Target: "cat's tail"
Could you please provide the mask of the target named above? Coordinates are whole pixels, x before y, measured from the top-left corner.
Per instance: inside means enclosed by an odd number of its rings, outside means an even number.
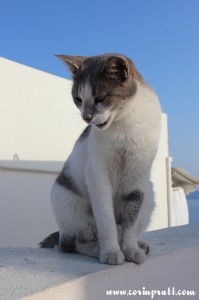
[[[59,238],[59,232],[55,232],[51,234],[41,242],[39,244],[41,248],[58,248],[62,251],[67,252],[73,252],[82,254],[87,255],[93,257],[99,257],[99,245],[97,241],[81,242],[74,238],[68,238],[60,241]]]
[[[58,231],[51,234],[47,237],[41,242],[39,244],[41,248],[54,248],[59,246],[59,232]]]

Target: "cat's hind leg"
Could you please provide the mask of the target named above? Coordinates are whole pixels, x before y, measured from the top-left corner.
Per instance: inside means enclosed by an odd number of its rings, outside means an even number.
[[[99,258],[100,253],[100,249],[99,244],[98,242],[94,242],[90,241],[91,242],[85,242],[85,243],[77,241],[76,246],[76,252],[80,253],[81,254],[97,258]]]
[[[77,252],[76,247],[78,242],[83,243],[96,240],[96,232],[94,220],[88,201],[78,194],[59,184],[55,183],[52,192],[51,199],[52,205],[59,230],[59,248],[66,252]]]
[[[142,249],[144,250],[145,254],[149,254],[150,250],[150,246],[149,245],[146,241],[140,240],[138,242],[138,246]]]
[[[111,264],[120,264],[122,258],[123,261],[123,257],[124,256],[120,257],[120,253],[116,252],[115,250],[111,251],[105,251],[102,253],[100,253],[100,246],[97,238],[96,229],[94,225],[89,224],[89,226],[87,229],[83,230],[79,233],[78,238],[76,241],[75,247],[75,251],[81,254],[82,254],[93,257],[100,258],[101,262]]]

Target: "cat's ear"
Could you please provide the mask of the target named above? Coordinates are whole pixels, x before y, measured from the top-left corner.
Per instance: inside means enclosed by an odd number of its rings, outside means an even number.
[[[58,55],[56,54],[55,56],[62,60],[69,68],[70,70],[73,75],[76,75],[85,58],[86,57],[80,56],[76,56],[62,55]]]
[[[105,70],[109,75],[111,77],[117,79],[119,78],[125,80],[129,77],[129,71],[130,73],[128,62],[124,57],[120,56],[110,56],[109,58],[108,56],[105,66]]]

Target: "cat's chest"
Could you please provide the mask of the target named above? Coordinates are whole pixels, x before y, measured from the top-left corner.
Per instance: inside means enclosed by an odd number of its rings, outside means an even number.
[[[129,169],[128,168],[132,162],[133,158],[133,151],[130,151],[125,148],[126,147],[122,147],[112,152],[109,158],[108,165],[111,171],[112,170],[119,171],[120,173],[127,169]]]
[[[107,162],[107,172],[109,173],[109,177],[111,180],[112,185],[119,188],[125,185],[126,182],[129,182],[129,179],[132,178],[133,174],[135,171],[136,165],[135,154],[134,152],[129,150],[124,147],[121,147],[111,154]]]
[[[113,170],[120,174],[127,174],[132,172],[132,167],[136,168],[139,163],[143,147],[142,143],[142,139],[140,136],[135,138],[131,131],[131,135],[125,136],[123,133],[122,137],[110,144],[109,153],[108,152],[107,162],[111,170]]]
[[[111,181],[113,188],[122,187],[134,181],[141,176],[145,169],[147,160],[147,154],[145,142],[145,137],[135,126],[132,128],[129,126],[125,126],[125,131],[121,125],[121,129],[117,127],[117,132],[112,132],[112,136],[109,132],[103,139],[95,139],[95,145],[96,145],[93,157],[100,163],[98,164],[105,166],[107,172]]]
[[[107,170],[113,187],[115,191],[119,189],[125,190],[140,178],[145,171],[148,166],[148,151],[146,151],[147,148],[145,144],[145,139],[143,135],[130,131],[125,137],[124,133],[122,138],[117,140],[113,143],[109,149],[110,151],[108,154],[106,161],[107,166]]]

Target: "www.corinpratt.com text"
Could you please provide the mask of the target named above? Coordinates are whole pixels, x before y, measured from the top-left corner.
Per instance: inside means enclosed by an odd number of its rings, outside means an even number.
[[[144,286],[142,289],[138,290],[107,290],[106,293],[107,296],[148,296],[152,299],[154,299],[154,297],[159,295],[164,296],[188,296],[186,295],[193,296],[194,296],[198,293],[195,291],[190,291],[182,289],[181,290],[177,290],[173,287],[168,287],[168,289],[162,290],[147,290]]]

